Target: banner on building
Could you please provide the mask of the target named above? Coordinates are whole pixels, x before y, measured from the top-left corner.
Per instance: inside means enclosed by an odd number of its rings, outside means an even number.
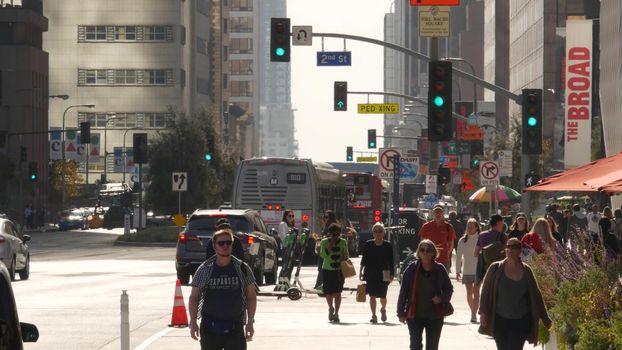
[[[113,150],[114,161],[113,172],[118,173],[124,172],[123,171],[123,163],[124,159],[122,150],[123,151],[122,147],[114,147]]]
[[[65,159],[72,160],[76,160],[80,157],[77,152],[78,144],[78,133],[75,131],[66,131],[65,134]]]
[[[592,106],[592,76],[593,72],[592,49],[593,33],[591,20],[567,20],[566,29],[566,52],[565,81],[564,86],[565,90],[564,165],[566,169],[573,168],[591,161],[591,128]]]
[[[53,131],[50,136],[50,160],[61,160],[62,158],[62,147],[61,132],[59,131]]]

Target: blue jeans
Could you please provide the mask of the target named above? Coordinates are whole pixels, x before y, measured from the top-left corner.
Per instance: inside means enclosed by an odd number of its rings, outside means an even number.
[[[520,319],[510,319],[504,318],[497,314],[496,313],[495,318],[494,338],[498,350],[519,350],[523,349],[524,344],[531,330],[532,324],[531,315],[527,314]]]
[[[423,350],[423,345],[422,343],[423,339],[422,335],[424,328],[426,332],[426,343],[425,350],[437,350],[439,344],[442,327],[444,322],[443,318],[437,319],[420,319],[416,318],[407,321],[410,337],[410,350]]]

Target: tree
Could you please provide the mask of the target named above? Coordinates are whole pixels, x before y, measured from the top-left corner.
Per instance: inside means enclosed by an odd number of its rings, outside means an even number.
[[[197,208],[214,207],[229,198],[233,182],[235,167],[234,158],[224,156],[216,133],[212,124],[213,117],[211,113],[203,110],[188,116],[178,113],[172,126],[158,135],[149,145],[149,164],[151,183],[146,192],[146,205],[156,212],[170,214],[178,211],[178,193],[171,191],[172,172],[187,172],[188,190],[182,194],[182,212],[188,212]],[[207,162],[204,157],[210,139],[214,141],[215,149],[210,150],[213,158]]]

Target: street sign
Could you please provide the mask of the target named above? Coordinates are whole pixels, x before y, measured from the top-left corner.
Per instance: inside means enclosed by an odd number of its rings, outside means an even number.
[[[529,187],[534,185],[540,180],[540,176],[532,172],[531,172],[525,175],[525,187]]]
[[[173,172],[172,175],[172,190],[175,191],[187,191],[187,173],[185,172]]]
[[[384,104],[358,104],[358,114],[396,114],[400,113],[400,108],[398,103],[388,103]]]
[[[463,139],[466,141],[479,140],[483,140],[483,133],[481,129],[478,125],[468,124],[467,125],[467,126],[463,133]]]
[[[438,185],[437,182],[437,175],[426,175],[426,193],[436,194]]]
[[[428,7],[421,7],[419,10],[419,37],[448,37],[450,33],[450,9],[446,6],[430,6]]]
[[[380,158],[379,156],[378,163],[379,167],[378,169],[379,173],[379,177],[386,180],[393,180],[394,163],[393,158],[396,155],[401,155],[401,153],[398,149],[392,148],[380,148],[379,151]]]
[[[500,170],[498,162],[494,161],[488,161],[480,163],[480,179],[481,185],[499,185],[499,180]]]
[[[413,6],[459,6],[460,4],[460,0],[410,0],[410,5]]]
[[[312,46],[312,26],[292,26],[292,45],[297,46]]]
[[[186,218],[184,215],[180,214],[176,214],[173,218],[173,223],[178,227],[180,227],[186,224]]]
[[[351,66],[351,52],[349,51],[329,52],[323,51],[321,52],[317,52],[317,66]]]
[[[500,172],[500,176],[504,176],[511,177],[512,175],[512,151],[508,150],[500,150],[498,152],[500,168],[501,168]]]
[[[358,157],[356,158],[356,162],[377,162],[377,158],[378,159],[376,156],[373,156],[369,157]]]

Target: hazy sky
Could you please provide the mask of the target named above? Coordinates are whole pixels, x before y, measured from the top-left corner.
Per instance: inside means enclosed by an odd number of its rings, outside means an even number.
[[[320,161],[345,161],[347,146],[353,146],[355,158],[358,150],[367,152],[367,129],[376,128],[379,136],[382,132],[384,114],[357,114],[357,103],[367,103],[368,99],[366,95],[348,95],[348,112],[333,112],[333,81],[348,81],[348,91],[383,91],[383,48],[379,46],[355,41],[346,41],[346,50],[352,52],[352,67],[317,67],[316,62],[316,52],[322,51],[322,38],[313,37],[313,46],[293,46],[291,55],[292,93],[292,102],[295,112],[296,137],[299,142],[299,156]],[[392,0],[288,0],[287,9],[292,25],[311,25],[316,33],[338,33],[364,36],[383,40],[383,25],[385,13],[390,12]],[[324,51],[343,51],[344,39],[327,38],[324,41]],[[383,97],[379,95],[371,95],[368,103],[383,103]],[[382,145],[382,140],[378,138],[378,143]]]

